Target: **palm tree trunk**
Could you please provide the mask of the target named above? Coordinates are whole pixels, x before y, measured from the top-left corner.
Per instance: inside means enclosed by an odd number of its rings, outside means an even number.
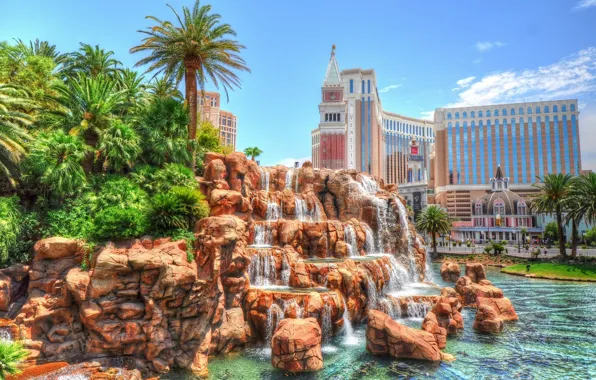
[[[190,112],[190,123],[188,129],[188,135],[189,143],[188,148],[191,155],[191,168],[194,172],[196,165],[196,160],[193,142],[196,140],[197,120],[197,115],[198,111],[197,106],[197,94],[196,71],[193,67],[187,65],[185,74],[186,96],[186,102]]]
[[[436,239],[436,234],[434,233],[432,233],[432,238],[433,252],[433,256],[437,257],[436,256],[437,254]]]
[[[557,228],[559,240],[559,244],[560,254],[563,258],[566,258],[565,242],[563,236],[563,232],[562,213],[559,207],[556,211],[557,221]]]
[[[571,220],[572,224],[572,234],[571,247],[572,245],[571,257],[574,258],[577,256],[577,243],[578,245],[577,238],[577,232],[578,222],[574,219]]]

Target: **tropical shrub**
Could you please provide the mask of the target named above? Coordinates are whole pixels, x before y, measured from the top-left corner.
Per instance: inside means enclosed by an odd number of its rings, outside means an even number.
[[[94,233],[95,237],[99,240],[121,240],[141,236],[146,232],[148,225],[147,217],[143,212],[135,208],[123,208],[116,206],[112,206],[100,210],[95,217],[94,222],[95,226]]]
[[[179,229],[184,229],[188,230],[194,223],[194,221],[199,219],[208,215],[209,210],[203,198],[202,193],[195,189],[180,187],[175,187],[165,193],[159,193],[152,198],[149,210],[149,218],[151,226],[156,230],[164,232]]]
[[[486,245],[484,248],[484,252],[488,254],[490,254],[490,253],[492,249],[492,245],[490,244]]]
[[[198,184],[195,178],[192,170],[181,164],[171,163],[165,165],[164,168],[156,171],[153,176],[154,186],[156,192],[165,192],[175,186],[196,188]]]
[[[84,239],[86,240],[93,235],[94,228],[93,215],[97,207],[97,202],[95,194],[91,192],[87,192],[77,198],[67,201],[58,209],[48,211],[45,217],[45,222],[42,228],[42,237],[59,236],[71,238]]]
[[[20,233],[16,243],[11,246],[9,250],[7,259],[3,262],[3,266],[9,266],[16,263],[25,263],[30,261],[33,247],[36,241],[39,240],[40,221],[39,214],[35,212],[27,213],[22,212],[19,219]]]
[[[29,353],[23,346],[22,343],[3,340],[0,340],[0,379],[4,380],[9,375],[16,375],[20,373],[19,365],[26,359]]]
[[[5,261],[8,257],[10,251],[14,248],[18,241],[21,231],[21,225],[20,221],[21,217],[21,213],[17,196],[5,197],[0,198],[0,261]]]
[[[109,207],[132,208],[140,210],[144,210],[147,206],[148,198],[147,193],[136,183],[125,177],[113,176],[102,184],[97,196],[97,208],[101,209]]]
[[[130,174],[130,179],[139,186],[146,191],[150,193],[154,193],[156,189],[154,185],[154,175],[159,169],[158,167],[144,164],[135,166],[134,170]]]
[[[557,223],[554,221],[547,223],[544,229],[543,235],[545,239],[550,239],[551,242],[555,242],[559,240]]]
[[[135,130],[118,120],[113,122],[110,127],[100,132],[99,137],[99,145],[98,150],[100,155],[98,159],[103,160],[103,166],[104,170],[112,170],[115,172],[121,172],[126,168],[131,169],[141,152],[140,140]]]

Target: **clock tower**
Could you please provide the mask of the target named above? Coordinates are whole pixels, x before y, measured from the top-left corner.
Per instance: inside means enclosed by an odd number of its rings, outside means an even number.
[[[333,45],[323,84],[321,88],[321,101],[319,105],[320,120],[317,129],[312,132],[312,146],[313,166],[320,168],[342,169],[346,166],[346,109],[347,105],[344,99],[344,86],[335,56],[335,45]]]

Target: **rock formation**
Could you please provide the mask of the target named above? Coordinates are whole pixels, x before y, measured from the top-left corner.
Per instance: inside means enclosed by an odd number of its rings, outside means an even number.
[[[459,264],[454,262],[444,262],[440,269],[441,276],[444,281],[451,282],[455,283],[461,275],[461,270]]]
[[[447,335],[455,335],[458,329],[463,329],[464,327],[463,319],[461,313],[462,306],[458,297],[455,297],[446,295],[438,298],[430,312],[426,315],[422,325],[422,330],[432,333],[434,335],[440,349],[445,348],[446,344]],[[448,289],[444,294],[450,293]]]
[[[272,351],[271,362],[273,367],[290,372],[299,372],[316,371],[323,368],[323,362],[321,348],[322,331],[315,318],[298,319],[288,318],[281,321],[271,341],[271,347]]]
[[[482,305],[478,307],[474,323],[473,328],[480,331],[490,333],[500,333],[503,329],[504,324],[502,319],[498,316],[494,309],[488,305]]]

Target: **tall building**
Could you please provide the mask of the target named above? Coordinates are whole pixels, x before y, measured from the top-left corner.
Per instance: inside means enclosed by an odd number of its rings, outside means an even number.
[[[434,202],[446,207],[450,215],[466,222],[471,221],[472,217],[471,201],[491,190],[491,173],[500,165],[511,180],[510,189],[524,198],[538,191],[530,185],[539,181],[536,179],[550,173],[568,173],[577,176],[581,171],[580,148],[577,100],[558,100],[552,101],[521,103],[455,108],[440,108],[435,111],[434,122],[436,133],[436,140],[431,177],[435,189]]]
[[[422,183],[428,179],[430,164],[430,153],[433,149],[434,139],[433,122],[412,118],[383,110],[382,104],[378,94],[375,70],[369,69],[349,69],[340,71],[335,55],[335,45],[331,53],[321,91],[321,101],[319,105],[319,125],[311,133],[313,166],[321,168],[345,169],[356,169],[384,179],[386,183],[400,184],[417,182]]]
[[[222,110],[220,107],[220,94],[217,92],[209,92],[205,91],[204,94],[199,93],[198,97],[199,109],[201,120],[209,120],[215,127],[219,129],[220,140],[222,144],[232,147],[235,152],[236,147],[237,125],[237,119],[235,115],[228,111]]]

